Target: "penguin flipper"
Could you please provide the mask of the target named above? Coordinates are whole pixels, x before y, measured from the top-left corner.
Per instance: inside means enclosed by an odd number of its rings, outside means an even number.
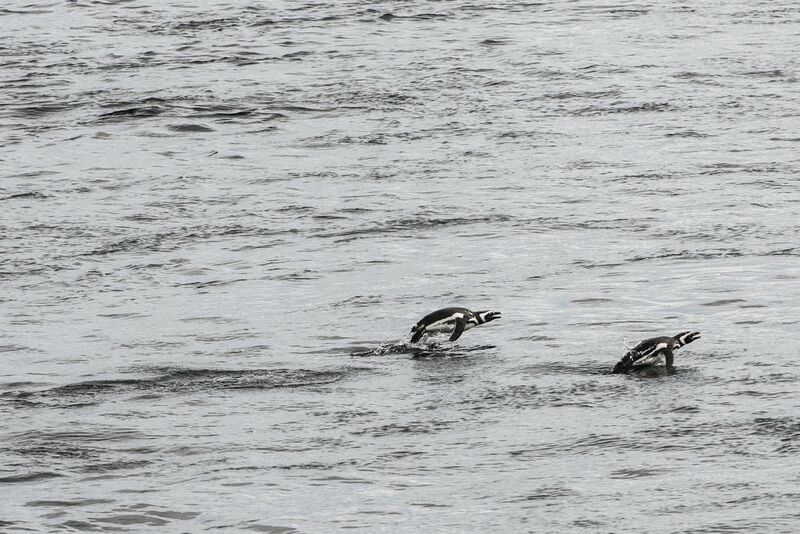
[[[425,333],[425,329],[423,328],[418,328],[414,333],[411,339],[411,343],[417,343]]]
[[[466,323],[463,319],[456,320],[455,328],[450,338],[449,337],[449,341],[455,341],[461,336],[465,329]]]
[[[667,371],[671,371],[674,369],[673,364],[674,358],[673,351],[668,348],[663,351],[663,352],[666,362],[666,367]]]

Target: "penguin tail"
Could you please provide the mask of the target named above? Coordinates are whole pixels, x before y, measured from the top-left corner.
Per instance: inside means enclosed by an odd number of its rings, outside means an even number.
[[[607,374],[625,374],[631,371],[633,367],[633,361],[630,355],[626,354],[620,361],[616,363],[612,369]]]

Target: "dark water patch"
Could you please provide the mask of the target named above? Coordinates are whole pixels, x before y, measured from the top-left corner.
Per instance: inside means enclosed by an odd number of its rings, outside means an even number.
[[[384,295],[357,295],[332,304],[333,307],[369,307],[384,301]]]
[[[747,420],[731,419],[725,419],[713,421],[704,421],[693,418],[676,418],[667,425],[661,423],[642,430],[638,434],[638,447],[642,450],[685,450],[704,451],[704,454],[734,454],[742,456],[749,456],[763,453],[758,444],[762,442],[760,433],[766,431],[757,424]]]
[[[587,408],[596,408],[600,406],[613,404],[620,399],[628,396],[631,388],[626,384],[616,384],[610,385],[606,382],[588,381],[580,382],[564,387],[550,388],[544,392],[547,406],[567,406]]]
[[[682,378],[688,378],[699,373],[697,369],[681,364],[680,356],[676,356],[676,362],[675,367],[671,370],[667,370],[666,365],[650,365],[635,367],[630,373],[623,375],[613,375],[627,377],[633,380],[673,379],[678,380]]]
[[[175,284],[176,287],[191,287],[197,289],[202,289],[210,287],[214,287],[225,286],[233,284],[239,282],[248,281],[248,278],[235,278],[237,279],[225,280],[216,280],[200,281],[183,283]]]
[[[540,488],[531,493],[526,493],[526,494],[513,497],[504,501],[508,503],[523,503],[529,501],[535,501],[555,499],[559,500],[565,498],[575,497],[580,494],[576,491],[565,487],[557,486],[549,486]]]
[[[170,522],[161,518],[148,515],[136,514],[120,514],[102,517],[95,517],[89,518],[92,523],[105,523],[122,526],[143,526],[158,527],[166,525]],[[93,530],[100,528],[102,531],[107,529],[98,525]]]
[[[61,474],[52,472],[34,472],[23,474],[0,477],[0,484],[13,484],[34,482],[65,476]]]
[[[705,164],[701,166],[700,174],[706,175],[735,174],[765,174],[769,173],[792,174],[793,170],[789,165],[785,164],[759,163],[742,163],[718,162],[717,163]],[[790,185],[783,180],[776,181],[774,180],[761,180],[756,182],[749,182],[749,184],[760,185],[782,189]],[[749,185],[747,183],[742,185]]]
[[[125,319],[146,317],[146,315],[138,313],[132,312],[126,313],[114,313],[98,314],[97,316],[99,317],[115,319]]]
[[[686,405],[684,406],[679,406],[668,410],[672,413],[698,413],[702,411],[699,406]]]
[[[25,15],[48,14],[54,11],[45,9],[40,9],[39,6],[34,7],[34,4],[20,8],[13,9],[5,8],[0,8],[0,16],[7,15]]]
[[[800,376],[789,373],[780,373],[773,373],[761,374],[754,376],[731,380],[731,382],[736,382],[749,385],[762,385],[783,383],[788,384],[800,383]],[[748,362],[748,365],[755,365],[759,362]]]
[[[232,18],[224,18],[204,19],[190,20],[174,23],[170,26],[173,31],[182,35],[189,32],[205,30],[218,31],[226,28],[235,27],[240,25],[240,19],[231,17]]]
[[[375,482],[362,478],[350,477],[346,477],[337,475],[328,475],[330,476],[316,477],[311,480],[318,482],[335,482],[349,484],[364,484],[371,485]]]
[[[657,254],[642,255],[629,258],[624,261],[627,263],[645,262],[661,260],[706,260],[722,258],[732,258],[744,256],[745,253],[737,249],[722,249],[714,251],[695,251],[685,250],[672,252],[667,251]]]
[[[149,251],[162,251],[173,250],[188,243],[218,238],[226,238],[230,236],[268,237],[286,234],[296,233],[294,230],[271,230],[235,225],[227,226],[208,226],[182,227],[163,232],[157,232],[122,238],[85,253],[79,254],[79,256],[100,256],[119,253]]]
[[[14,110],[19,115],[23,117],[33,117],[38,118],[47,115],[75,109],[76,105],[56,104],[39,104],[41,105],[19,107]]]
[[[271,18],[261,18],[250,23],[250,27],[269,27],[278,24],[278,21]]]
[[[765,531],[765,524],[759,521],[750,519],[739,519],[741,520],[709,522],[700,526],[693,526],[681,531],[682,534],[719,534],[743,532],[747,533]]]
[[[715,73],[708,73],[688,71],[682,71],[671,76],[679,80],[685,80],[690,83],[718,87],[724,86],[723,82],[717,80],[723,76]]]
[[[250,117],[258,111],[253,108],[247,108],[243,109],[239,107],[219,104],[214,105],[195,105],[190,108],[195,112],[190,116],[200,118],[206,118],[229,119],[241,117]],[[285,115],[278,114],[274,114],[283,117]]]
[[[9,352],[41,352],[40,350],[32,347],[21,345],[10,345],[4,344],[0,346],[0,353]]]
[[[490,216],[441,218],[431,217],[414,217],[391,220],[363,228],[318,234],[313,237],[321,237],[326,238],[333,237],[342,238],[337,241],[346,241],[390,234],[401,233],[415,234],[421,232],[435,230],[442,228],[455,227],[485,223],[506,223],[512,219],[506,215],[492,215]]]
[[[557,341],[557,339],[546,335],[539,335],[533,334],[535,335],[521,336],[513,338],[513,340],[518,341]],[[555,346],[550,344],[547,346]]]
[[[765,435],[777,440],[776,448],[776,452],[783,453],[795,453],[800,452],[800,418],[786,416],[784,417],[761,417],[753,419],[753,425],[750,431],[752,435],[760,437]]]
[[[7,179],[19,179],[23,181],[23,182],[31,179],[57,175],[59,173],[57,171],[47,170],[35,170],[37,171],[15,172],[11,173],[2,175],[2,178]]]
[[[130,119],[148,118],[160,115],[165,111],[162,107],[156,106],[144,106],[140,107],[136,107],[109,112],[101,114],[97,117],[97,121],[112,122],[122,121]]]
[[[408,15],[396,15],[392,13],[386,13],[378,17],[380,20],[388,22],[395,21],[439,21],[449,19],[448,15],[437,13],[424,13]]]
[[[635,437],[624,436],[609,434],[601,434],[593,433],[588,436],[563,444],[563,448],[577,454],[584,454],[601,453],[608,450],[617,451],[652,450],[653,447],[659,450],[675,448],[685,448],[684,446],[674,445],[666,442],[662,445],[661,441],[654,444],[653,440],[647,440]]]
[[[115,502],[113,499],[76,499],[74,500],[38,500],[25,502],[25,505],[31,507],[44,507],[67,508],[85,506],[90,506],[100,504],[109,504]]]
[[[318,273],[309,269],[305,269],[305,270],[297,272],[269,276],[269,279],[282,281],[297,282],[303,282],[311,280],[319,280],[322,276]]]
[[[281,59],[299,60],[306,56],[310,56],[315,53],[311,51],[307,51],[299,50],[301,51],[296,51],[284,54],[281,57]]]
[[[271,466],[274,468],[282,470],[320,471],[321,470],[332,470],[344,468],[349,468],[356,465],[359,465],[360,461],[354,459],[352,460],[344,460],[336,462],[311,462]]]
[[[800,248],[796,247],[792,247],[790,248],[782,249],[770,251],[762,254],[762,255],[767,256],[800,256]],[[781,275],[785,277],[787,275]]]
[[[592,529],[591,532],[599,531],[600,529],[605,523],[601,521],[589,519],[579,519],[571,522],[572,526],[585,529]]]
[[[623,114],[640,113],[657,112],[676,111],[675,106],[669,103],[663,103],[651,102],[642,104],[629,106],[620,105],[614,106],[600,106],[594,105],[586,107],[573,111],[571,115],[580,116],[589,116],[615,114]]]
[[[636,439],[608,434],[591,433],[584,437],[576,439],[563,441],[559,443],[547,443],[523,449],[510,450],[508,454],[512,457],[524,461],[528,461],[542,457],[550,457],[565,454],[602,454],[605,450],[620,451],[636,449],[641,445]]]
[[[0,383],[0,389],[16,390],[21,388],[25,388],[42,387],[50,385],[50,383],[43,382],[21,381],[14,382]]]
[[[567,91],[541,94],[538,98],[554,100],[579,100],[605,98],[618,97],[622,95],[622,91],[617,89],[608,89],[610,90],[578,91]]]
[[[540,388],[533,384],[519,384],[500,387],[488,387],[468,396],[457,403],[461,406],[478,412],[490,409],[523,409],[544,406],[547,401]]]
[[[254,524],[238,525],[239,528],[267,534],[291,534],[299,531],[292,527],[274,525],[270,525],[258,523],[252,523]]]
[[[303,369],[255,369],[233,370],[178,368],[138,368],[155,374],[156,376],[124,379],[95,380],[75,383],[39,391],[22,391],[14,393],[13,398],[49,405],[78,406],[85,406],[122,395],[161,394],[178,394],[225,391],[244,389],[261,389],[292,388],[328,385],[339,381],[356,372],[356,368],[348,368],[313,370]],[[3,397],[10,398],[9,393],[4,393]]]
[[[794,142],[800,142],[800,137],[772,137],[768,139],[771,141]]]
[[[152,464],[152,461],[139,459],[140,460],[121,460],[106,462],[98,462],[83,466],[79,471],[82,473],[108,473],[123,470],[140,469]]]
[[[229,324],[237,322],[235,318],[224,316],[197,316],[193,317],[186,317],[179,320],[185,322],[197,322],[219,324]]]
[[[487,46],[487,47],[508,45],[513,43],[513,40],[505,38],[488,38],[483,40],[478,43],[482,46]]]
[[[215,130],[210,127],[198,124],[176,124],[174,125],[169,125],[168,128],[169,130],[177,132],[184,132],[188,133],[197,132],[211,132]]]
[[[700,306],[707,306],[712,307],[730,305],[728,304],[742,303],[747,301],[741,299],[723,299],[709,302],[701,303]]]
[[[740,74],[743,76],[763,78],[785,78],[788,74],[783,71],[779,69],[770,69],[772,70],[767,70],[747,71]]]
[[[625,325],[650,325],[654,324],[654,320],[644,319],[620,319],[616,320],[595,321],[585,322],[570,323],[569,326],[573,327],[578,326],[602,326]]]
[[[599,375],[603,374],[610,368],[613,363],[606,364],[595,361],[576,361],[572,362],[556,361],[550,361],[528,365],[518,368],[514,373],[535,376],[539,375],[543,376],[552,374],[559,375],[575,375],[579,376],[594,375]]]
[[[693,130],[684,130],[682,131],[672,132],[664,134],[665,137],[670,138],[706,138],[711,135]]]
[[[38,200],[45,199],[50,197],[50,195],[35,191],[30,192],[24,192],[8,195],[4,197],[0,197],[0,201],[3,201],[17,199],[34,199]]]
[[[458,421],[446,420],[427,420],[413,421],[405,423],[392,423],[371,428],[348,431],[353,435],[369,435],[375,437],[382,437],[391,436],[397,434],[431,434],[450,429]]]
[[[617,479],[625,479],[642,478],[656,476],[667,471],[663,469],[649,468],[630,468],[628,469],[621,469],[610,473],[608,478]]]
[[[134,430],[109,428],[98,428],[92,431],[61,431],[39,430],[17,433],[7,435],[2,451],[39,462],[80,462],[82,470],[91,470],[94,465],[105,466],[103,470],[124,469],[132,461],[134,466],[148,465],[148,461],[140,465],[141,459],[130,460],[125,458],[109,461],[109,451],[117,444],[126,444],[133,440],[146,439],[146,436]]]
[[[301,113],[324,113],[337,111],[340,108],[334,107],[318,107],[307,105],[288,103],[283,103],[270,106],[274,109],[278,109],[283,111],[287,111]]]

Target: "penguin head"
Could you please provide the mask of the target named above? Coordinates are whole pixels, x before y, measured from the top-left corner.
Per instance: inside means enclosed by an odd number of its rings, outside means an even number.
[[[480,311],[475,314],[481,319],[481,324],[492,321],[496,319],[501,319],[501,313],[493,311]]]
[[[672,337],[678,342],[679,346],[685,345],[701,337],[700,332],[696,332],[686,331],[687,332],[682,332]]]

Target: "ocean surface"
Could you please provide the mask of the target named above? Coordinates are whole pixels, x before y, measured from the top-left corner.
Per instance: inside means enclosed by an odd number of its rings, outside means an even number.
[[[797,533],[800,526],[800,8],[796,1],[665,2],[615,1],[299,1],[9,0],[0,7],[0,532],[89,532],[444,533],[477,532],[586,533]],[[636,341],[696,329],[703,337],[676,353],[677,373],[604,374]],[[412,347],[408,330],[423,314],[450,305],[503,312],[502,319],[469,331],[454,344],[441,336]]]

